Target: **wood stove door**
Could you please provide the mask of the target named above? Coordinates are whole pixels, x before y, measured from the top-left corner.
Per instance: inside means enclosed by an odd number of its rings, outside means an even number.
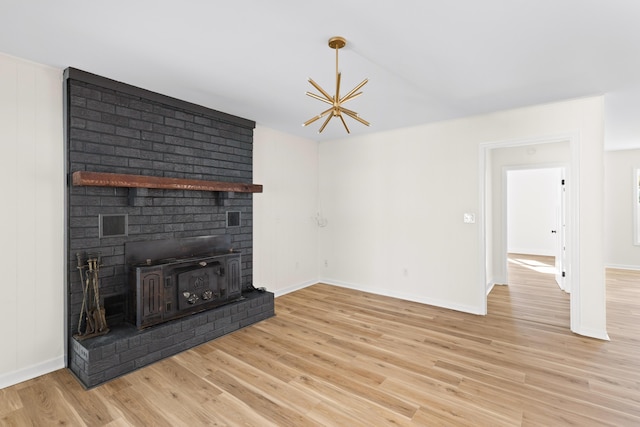
[[[138,269],[137,273],[139,277],[138,283],[140,287],[138,291],[141,297],[138,301],[140,305],[138,308],[137,325],[140,326],[147,324],[152,324],[158,321],[162,318],[163,284],[163,277],[161,268],[156,268],[152,269]]]
[[[236,255],[232,256],[229,256],[227,260],[227,272],[228,294],[229,297],[232,298],[241,294],[241,260],[240,255]]]

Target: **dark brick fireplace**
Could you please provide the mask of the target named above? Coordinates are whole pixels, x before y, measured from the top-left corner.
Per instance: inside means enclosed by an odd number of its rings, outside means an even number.
[[[71,68],[65,71],[65,100],[68,186],[67,192],[67,306],[68,366],[86,387],[92,387],[153,362],[274,315],[273,293],[252,291],[252,192],[154,188],[71,184],[71,175],[77,171],[228,183],[252,183],[252,151],[254,122]],[[207,310],[140,330],[130,323],[129,274],[125,257],[125,245],[134,242],[188,239],[201,236],[223,236],[238,254],[237,261],[240,265],[239,280],[243,298]],[[111,332],[106,335],[79,341],[74,338],[82,305],[83,291],[75,255],[101,254],[100,295]]]

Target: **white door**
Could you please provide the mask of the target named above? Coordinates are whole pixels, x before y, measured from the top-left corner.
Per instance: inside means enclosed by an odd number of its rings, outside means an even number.
[[[506,199],[506,225],[505,229],[507,253],[515,253],[552,256],[554,260],[543,269],[554,277],[559,287],[568,292],[568,281],[563,274],[566,270],[566,258],[565,167],[540,167],[534,168],[519,167],[507,171],[505,178],[507,182]]]
[[[566,260],[566,191],[565,168],[560,169],[561,176],[560,181],[558,184],[556,210],[556,225],[555,229],[550,231],[555,235],[555,264],[556,272],[555,279],[560,288],[568,292],[565,280],[566,272],[565,270]]]

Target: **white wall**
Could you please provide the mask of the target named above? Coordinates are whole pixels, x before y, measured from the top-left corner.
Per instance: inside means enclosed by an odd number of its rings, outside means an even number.
[[[278,296],[296,289],[316,283],[318,278],[318,228],[316,217],[318,210],[317,200],[318,174],[318,151],[316,142],[286,134],[258,125],[254,132],[254,182],[263,185],[263,193],[254,194],[254,243],[253,268],[254,286],[264,286]]]
[[[320,258],[322,265],[320,274],[323,281],[475,313],[483,313],[485,309],[485,285],[480,279],[483,275],[484,261],[480,255],[483,247],[478,224],[463,224],[463,213],[474,213],[480,222],[480,143],[542,137],[551,134],[577,134],[580,167],[579,218],[580,223],[579,268],[574,273],[580,284],[574,332],[606,338],[606,326],[603,257],[603,109],[601,96],[502,112],[481,116],[320,143],[320,199],[328,220],[328,226],[320,230]]]
[[[606,150],[635,150],[640,148],[640,123],[637,118],[640,116],[640,84],[634,84],[621,87],[614,91],[609,92],[604,96],[605,108],[605,142],[604,146]]]
[[[633,245],[633,234],[634,230],[633,223],[633,172],[635,168],[640,168],[640,149],[613,151],[605,152],[605,242],[605,262],[607,266],[619,268],[640,269],[640,246]]]
[[[556,235],[551,233],[551,230],[557,230],[559,226],[557,214],[561,176],[561,171],[557,168],[548,168],[544,169],[534,169],[512,170],[507,171],[507,222],[508,226],[507,241],[507,251],[513,253],[554,256],[556,252]]]
[[[61,368],[65,365],[64,308],[64,174],[62,92],[62,71],[0,54],[0,137],[2,153],[0,157],[0,185],[2,189],[3,207],[0,211],[0,270],[4,274],[0,292],[0,339],[2,343],[0,354],[0,388]]]

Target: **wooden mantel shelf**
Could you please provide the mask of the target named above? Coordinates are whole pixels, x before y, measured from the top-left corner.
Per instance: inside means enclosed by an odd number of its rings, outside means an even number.
[[[72,182],[74,186],[92,186],[115,187],[140,188],[167,189],[221,192],[261,193],[263,189],[262,185],[256,184],[237,183],[189,179],[172,178],[138,175],[124,174],[104,173],[84,171],[75,171],[72,176]]]

